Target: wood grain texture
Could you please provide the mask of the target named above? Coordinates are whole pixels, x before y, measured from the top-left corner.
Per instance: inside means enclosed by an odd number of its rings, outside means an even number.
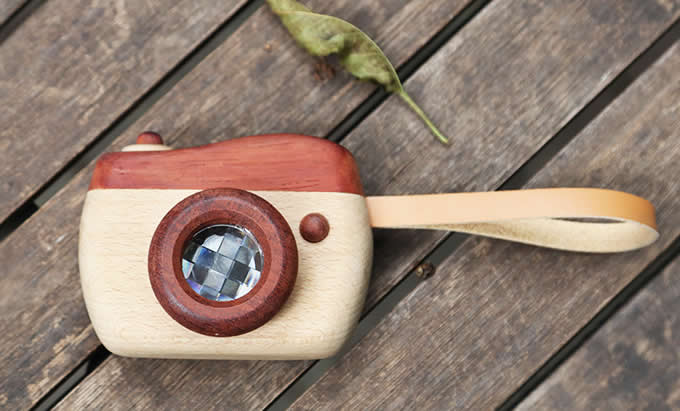
[[[108,1],[55,0],[42,5],[0,46],[0,100],[6,102],[0,114],[0,222],[4,219],[51,178],[192,50],[246,1],[240,0],[222,2],[185,0],[181,1],[156,0],[140,1],[125,0],[112,3]]]
[[[171,317],[189,329],[204,335],[226,337],[244,334],[261,326],[271,319],[281,309],[293,290],[298,269],[298,249],[289,225],[276,208],[262,198],[247,191],[229,188],[220,188],[200,191],[178,202],[163,218],[154,232],[149,248],[148,270],[151,287],[157,300]],[[196,293],[188,283],[182,270],[182,257],[189,240],[200,230],[215,224],[232,224],[246,229],[255,236],[265,257],[259,281],[246,295],[230,301],[217,301],[208,299]],[[102,281],[101,270],[94,266],[89,274],[91,281]],[[80,249],[91,241],[85,237],[81,242]],[[95,248],[89,249],[96,254],[103,251]],[[81,279],[86,276],[81,267]],[[96,294],[89,298],[97,299]]]
[[[653,410],[680,409],[680,258],[676,260],[629,302],[556,371],[518,406],[518,410],[580,409]]]
[[[20,8],[20,7],[29,0],[3,0],[0,4],[0,25],[4,24],[11,15]]]
[[[337,224],[329,237],[321,243],[308,244],[294,231],[299,253],[297,279],[291,295],[278,313],[262,326],[248,333],[227,338],[217,338],[192,332],[178,323],[166,313],[157,300],[148,281],[147,267],[149,243],[160,221],[173,206],[195,192],[191,190],[132,190],[92,190],[87,195],[79,253],[84,297],[98,337],[114,352],[130,356],[170,358],[293,359],[321,358],[333,355],[348,338],[361,312],[369,277],[372,253],[372,239],[364,197],[353,194],[262,191],[254,193],[272,204],[285,218],[291,227],[296,227],[304,216],[315,210],[321,211]]]
[[[311,136],[287,134],[274,134],[245,137],[196,147],[175,150],[139,153],[117,152],[103,154],[96,163],[89,190],[105,188],[186,189],[235,188],[245,190],[263,190],[337,192],[363,194],[356,163],[348,150],[330,141]]]
[[[656,244],[635,253],[593,256],[557,252],[471,237],[438,267],[436,275],[420,285],[294,404],[298,408],[393,408],[414,407],[429,409],[490,409],[497,406],[557,350],[653,259],[680,234],[680,200],[676,194],[680,188],[678,179],[680,148],[680,71],[680,44],[676,44],[531,180],[527,187],[566,186],[580,185],[605,187],[631,191],[649,198],[657,207],[661,238]]]
[[[276,17],[266,10],[260,10],[160,101],[111,146],[111,152],[133,143],[141,130],[159,131],[167,144],[186,147],[252,134],[286,131],[325,135],[375,88],[371,85],[355,81],[342,74],[323,81],[314,81],[314,68],[318,61],[308,56],[295,45]],[[93,168],[89,166],[0,245],[0,259],[8,269],[0,279],[0,288],[12,291],[2,295],[0,325],[11,332],[0,334],[0,359],[5,366],[0,374],[8,406],[16,408],[35,401],[98,346],[85,309],[78,284],[77,255],[77,231],[83,201]],[[214,393],[230,396],[233,407],[252,408],[265,405],[282,390],[289,381],[305,369],[305,363],[233,363],[216,365],[212,375],[206,374],[206,365],[195,367],[186,361],[124,361],[119,366],[133,368],[119,375],[128,375],[124,381],[140,383],[136,392],[123,392],[107,406],[126,408],[133,404],[169,408],[181,403],[215,407]],[[332,2],[316,1],[305,2],[314,9],[343,17],[359,25],[376,39],[395,65],[402,64],[466,4],[467,0],[441,0],[404,3],[396,0],[382,1],[379,8],[348,0]],[[210,389],[213,393],[181,400],[152,389],[159,374],[170,384],[176,383],[164,376],[183,375],[189,390]],[[109,384],[98,388],[111,393]],[[155,373],[161,365],[166,370]]]

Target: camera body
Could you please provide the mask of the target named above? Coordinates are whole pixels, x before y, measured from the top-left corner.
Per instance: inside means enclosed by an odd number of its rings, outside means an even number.
[[[138,137],[138,143],[118,153],[106,153],[97,162],[85,201],[80,228],[79,258],[81,281],[86,306],[96,334],[109,351],[123,356],[210,359],[317,359],[334,355],[349,337],[362,311],[371,267],[373,237],[357,168],[350,153],[337,144],[319,138],[289,134],[246,137],[194,148],[171,150],[151,133]]]

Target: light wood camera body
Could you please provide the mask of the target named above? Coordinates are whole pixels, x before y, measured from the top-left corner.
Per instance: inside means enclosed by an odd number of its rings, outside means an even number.
[[[79,252],[81,282],[87,309],[97,336],[110,351],[118,355],[142,357],[214,359],[307,359],[328,357],[337,352],[349,337],[361,313],[370,273],[372,254],[372,237],[365,199],[362,194],[345,192],[303,191],[288,187],[283,190],[248,190],[269,202],[281,213],[294,233],[298,251],[298,274],[292,293],[279,312],[262,326],[242,335],[227,337],[208,336],[189,330],[173,319],[159,303],[151,287],[148,270],[148,256],[150,243],[156,229],[166,213],[179,202],[204,188],[143,188],[130,184],[131,188],[121,188],[110,182],[101,185],[102,173],[110,173],[104,168],[94,179],[86,198],[81,222]],[[326,217],[331,227],[327,237],[322,242],[310,243],[302,238],[299,228],[301,220],[310,213],[321,213]],[[217,161],[206,148],[206,162]],[[150,164],[160,168],[164,166],[150,159]]]

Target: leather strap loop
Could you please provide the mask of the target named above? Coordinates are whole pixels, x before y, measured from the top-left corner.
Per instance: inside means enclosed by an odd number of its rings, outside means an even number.
[[[654,205],[641,197],[618,191],[588,188],[556,188],[489,192],[366,197],[372,227],[384,228],[418,228],[456,231],[564,250],[587,252],[619,252],[642,248],[654,242],[657,238]]]

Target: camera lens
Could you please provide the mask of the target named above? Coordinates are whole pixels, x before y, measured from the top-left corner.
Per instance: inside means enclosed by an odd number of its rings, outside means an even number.
[[[196,293],[208,299],[216,301],[229,301],[237,299],[245,295],[252,290],[260,279],[263,263],[263,255],[261,247],[251,232],[243,227],[226,224],[208,226],[198,231],[185,245],[182,258],[182,271],[187,282]]]

